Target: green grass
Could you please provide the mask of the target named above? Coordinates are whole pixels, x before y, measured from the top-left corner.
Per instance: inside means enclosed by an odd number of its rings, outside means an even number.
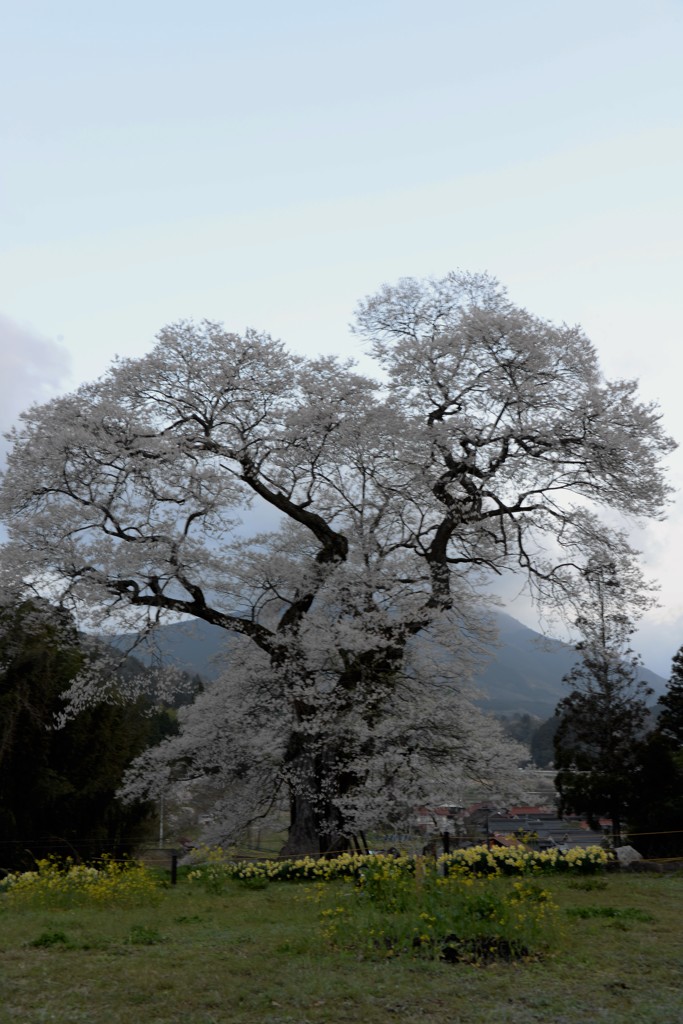
[[[399,1021],[433,1024],[530,1024],[624,1024],[679,1024],[683,1019],[683,876],[609,874],[604,887],[579,888],[566,876],[542,878],[560,909],[561,930],[552,953],[539,961],[478,967],[408,959],[374,961],[331,950],[322,937],[319,906],[312,898],[312,885],[280,883],[255,891],[232,881],[219,896],[184,883],[166,892],[158,905],[127,909],[77,907],[59,910],[10,908],[0,902],[0,1024],[289,1024],[386,1024]]]

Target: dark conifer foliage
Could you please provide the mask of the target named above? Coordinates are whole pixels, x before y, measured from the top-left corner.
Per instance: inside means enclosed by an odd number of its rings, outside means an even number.
[[[591,827],[597,827],[600,817],[611,819],[615,841],[619,842],[623,825],[636,798],[641,749],[649,715],[647,700],[653,691],[637,678],[640,660],[629,647],[629,639],[633,631],[631,612],[643,603],[646,590],[637,568],[627,559],[621,564],[614,561],[596,561],[583,571],[583,589],[581,611],[575,621],[583,636],[576,648],[580,661],[565,678],[572,691],[558,705],[556,713],[560,720],[554,741],[556,777],[561,812],[585,814]]]
[[[672,670],[666,693],[659,697],[658,703],[662,708],[658,723],[658,728],[661,733],[680,748],[683,748],[683,647],[681,647],[673,658],[672,665]]]
[[[50,853],[87,858],[106,851],[118,854],[130,851],[143,823],[154,809],[147,803],[124,807],[114,795],[129,762],[159,736],[159,716],[149,716],[149,702],[103,704],[86,709],[59,729],[54,728],[55,718],[63,709],[62,695],[84,664],[85,656],[69,613],[35,600],[0,609],[0,869],[31,866],[35,858]]]
[[[670,857],[683,855],[683,647],[673,657],[671,676],[667,690],[657,701],[662,708],[656,727],[643,746],[637,781],[637,795],[630,817],[630,824],[634,844],[644,856]]]

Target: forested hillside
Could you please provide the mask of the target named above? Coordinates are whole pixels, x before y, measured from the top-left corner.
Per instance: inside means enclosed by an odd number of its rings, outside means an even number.
[[[481,668],[475,681],[482,692],[482,701],[486,708],[497,714],[530,714],[542,719],[552,715],[558,702],[566,694],[562,680],[576,662],[576,653],[571,645],[544,636],[530,629],[508,614],[498,611],[493,613],[499,630],[499,645],[491,650],[488,662],[482,659]],[[200,622],[161,627],[153,643],[143,642],[136,649],[136,656],[144,661],[159,657],[191,673],[196,673],[206,680],[216,679],[230,658],[230,639],[223,630]],[[642,678],[655,690],[655,697],[665,690],[665,679],[643,667]],[[128,636],[120,639],[119,644],[131,644],[135,638]]]

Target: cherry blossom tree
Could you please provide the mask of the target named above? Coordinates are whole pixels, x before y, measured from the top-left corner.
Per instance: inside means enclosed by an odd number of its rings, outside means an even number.
[[[600,518],[601,508],[631,516],[660,516],[668,495],[661,462],[672,448],[655,406],[639,401],[635,382],[604,380],[593,347],[579,328],[553,325],[513,305],[488,276],[453,273],[440,280],[403,280],[359,304],[353,329],[371,344],[380,372],[371,378],[338,358],[303,358],[256,330],[234,335],[216,323],[179,323],[164,329],[149,356],[117,361],[103,379],[28,412],[15,432],[0,504],[11,538],[3,551],[4,583],[49,593],[101,628],[127,622],[146,629],[172,616],[201,618],[240,638],[239,657],[231,658],[228,709],[216,718],[214,693],[191,713],[184,758],[192,763],[192,738],[231,713],[236,727],[211,736],[213,772],[251,780],[245,788],[261,800],[286,793],[291,813],[289,850],[335,848],[383,801],[385,818],[398,795],[445,784],[443,764],[493,780],[500,767],[490,755],[499,739],[480,724],[466,694],[472,658],[487,640],[481,614],[493,574],[520,572],[539,601],[569,592],[588,551],[622,541]],[[254,531],[266,506],[279,518],[267,534]],[[438,680],[453,693],[439,717]]]

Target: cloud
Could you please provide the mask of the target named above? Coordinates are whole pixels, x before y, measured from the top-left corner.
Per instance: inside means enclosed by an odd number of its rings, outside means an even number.
[[[70,368],[70,358],[66,349],[56,341],[42,336],[30,328],[18,324],[0,312],[0,431],[7,431],[17,420],[20,413],[34,403],[47,400],[60,390],[68,376]],[[7,443],[0,439],[0,461],[7,450]]]

